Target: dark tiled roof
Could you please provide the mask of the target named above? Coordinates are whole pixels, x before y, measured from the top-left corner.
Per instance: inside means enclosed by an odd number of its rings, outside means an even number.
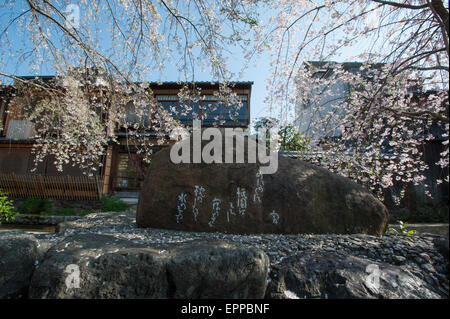
[[[55,77],[55,76],[50,75],[47,75],[43,76],[17,76],[17,78],[18,78],[29,81],[33,80],[37,82],[49,83],[53,81]]]
[[[345,70],[349,70],[354,68],[358,68],[362,66],[364,64],[361,62],[354,61],[350,62],[346,62],[326,61],[308,61],[305,63],[308,67],[309,65],[314,67],[319,68],[327,66],[329,68],[333,68],[333,66],[338,65],[342,65]],[[372,63],[372,68],[380,68],[384,65],[386,64],[382,63],[374,63],[373,65]]]
[[[180,85],[178,84],[193,83],[191,82],[184,82],[168,81],[164,81],[162,82],[148,82],[152,85],[159,85],[159,83],[164,84],[175,84]],[[212,81],[214,82],[206,81],[195,81],[194,83],[198,84],[207,85],[217,85],[222,82]],[[230,81],[230,83],[238,85],[251,85],[255,82],[251,81]]]
[[[190,84],[195,83],[195,85],[206,87],[211,86],[218,86],[221,82],[213,81],[196,81],[192,82],[180,81],[182,82],[174,81],[166,81],[160,82],[152,81],[147,83],[152,87],[159,87],[163,86],[170,87],[179,87],[186,84]],[[46,75],[42,76],[16,76],[24,80],[33,80],[49,83],[56,77],[52,75]],[[252,81],[230,81],[230,83],[236,87],[251,87],[254,82]],[[134,82],[137,84],[142,83],[146,83],[144,82]]]
[[[32,138],[28,139],[15,139],[4,137],[0,137],[0,144],[32,144],[36,141]]]
[[[220,83],[218,82],[201,81],[189,82],[181,82],[170,81],[166,82],[150,82],[148,83],[150,87],[154,89],[169,88],[180,88],[184,85],[192,86],[192,84],[194,84],[199,87],[206,88],[216,88],[218,87]],[[235,82],[233,81],[229,83],[235,88],[249,88],[253,85],[253,81],[237,81]]]

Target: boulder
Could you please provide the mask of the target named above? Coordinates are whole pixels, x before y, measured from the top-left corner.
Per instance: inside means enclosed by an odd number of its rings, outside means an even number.
[[[278,155],[278,170],[273,174],[261,174],[261,163],[247,163],[248,151],[245,152],[245,163],[187,163],[173,164],[170,157],[170,148],[166,148],[154,154],[139,199],[136,221],[138,226],[189,231],[236,233],[240,234],[261,233],[331,233],[344,234],[361,233],[381,236],[387,227],[388,215],[386,207],[368,191],[353,181],[307,162]]]
[[[34,236],[18,231],[9,231],[5,232],[0,232],[0,299],[19,298],[26,297],[38,252],[37,246],[37,242]]]
[[[245,298],[263,298],[266,288],[269,266],[269,258],[265,253],[258,249],[238,247],[221,242],[217,243],[204,243],[184,245],[169,252],[171,257],[167,267],[168,278],[172,288],[169,297],[186,299],[209,298],[219,299],[226,298],[240,299]]]
[[[263,298],[266,288],[269,264],[268,258],[262,251],[242,248],[222,242],[207,242],[197,241],[180,244],[160,244],[152,248],[140,241],[116,238],[108,235],[90,234],[71,235],[49,250],[43,263],[37,268],[32,277],[29,294],[29,298]]]
[[[143,297],[154,298],[163,297],[166,293],[168,286],[165,276],[164,262],[157,250],[148,249],[127,240],[116,240],[110,236],[91,234],[68,236],[48,251],[46,257],[33,274],[30,287],[29,298],[134,298]]]
[[[441,291],[437,291],[428,283],[416,275],[401,267],[352,256],[344,253],[319,251],[295,255],[287,258],[279,264],[272,267],[268,287],[266,293],[266,298],[283,299],[309,298],[337,299],[425,299],[448,298],[448,290],[446,294]]]

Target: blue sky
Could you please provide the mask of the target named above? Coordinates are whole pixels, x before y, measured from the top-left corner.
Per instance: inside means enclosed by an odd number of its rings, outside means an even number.
[[[267,107],[264,103],[264,99],[267,93],[266,88],[267,80],[270,76],[269,66],[270,62],[269,54],[267,53],[262,55],[257,59],[251,62],[247,67],[242,78],[234,80],[250,81],[254,82],[252,90],[251,105],[251,119],[257,118],[263,116],[269,116]],[[37,74],[32,71],[27,63],[17,63],[16,57],[11,57],[6,65],[6,69],[0,70],[4,72],[19,75],[53,75],[55,72],[53,66],[48,63],[42,63]],[[233,58],[229,60],[229,66],[232,71],[236,73],[240,71],[243,65],[247,62],[237,53]],[[165,65],[166,69],[164,73],[165,78],[160,80],[175,81],[180,79],[179,73],[173,65]],[[27,38],[16,29],[12,27],[9,31],[9,36],[20,45],[27,47]],[[9,16],[6,15],[4,9],[0,8],[0,25],[5,26],[9,20]],[[196,80],[203,81],[207,81],[211,80],[211,76],[207,73],[201,73],[199,71],[196,75]],[[339,60],[344,61],[354,54],[355,50],[346,49]],[[22,10],[25,6],[23,2],[16,2],[15,7],[18,11]],[[155,81],[160,79],[158,73],[150,75],[149,81]],[[108,46],[109,40],[101,45]],[[360,44],[362,48],[366,45]],[[6,59],[3,55],[2,60]],[[257,63],[256,67],[252,64]],[[83,14],[82,8],[80,13]]]

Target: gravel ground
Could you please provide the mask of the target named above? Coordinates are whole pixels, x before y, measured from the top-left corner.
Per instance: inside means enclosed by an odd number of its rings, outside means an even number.
[[[61,224],[61,233],[35,235],[42,245],[48,247],[58,242],[68,235],[88,233],[105,234],[141,243],[145,242],[154,248],[164,247],[171,243],[178,243],[196,240],[222,240],[248,247],[256,247],[266,252],[270,259],[272,265],[280,262],[286,257],[303,252],[321,250],[343,252],[362,258],[396,265],[415,274],[447,294],[449,289],[448,266],[448,259],[441,254],[434,244],[436,240],[444,241],[449,239],[438,235],[426,234],[409,236],[388,234],[382,237],[378,237],[366,235],[336,235],[332,234],[322,235],[305,234],[293,235],[269,234],[243,235],[216,233],[187,232],[147,228],[137,228],[135,220],[135,212],[125,212],[123,213],[99,213],[91,214],[82,219]]]

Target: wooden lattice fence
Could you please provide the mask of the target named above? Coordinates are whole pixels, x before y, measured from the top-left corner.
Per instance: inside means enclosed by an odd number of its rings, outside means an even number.
[[[81,176],[51,176],[29,175],[0,174],[0,189],[8,193],[9,196],[21,198],[29,198],[29,197],[58,199],[67,200],[95,200],[99,199],[102,193],[102,179],[98,176],[93,177]]]

